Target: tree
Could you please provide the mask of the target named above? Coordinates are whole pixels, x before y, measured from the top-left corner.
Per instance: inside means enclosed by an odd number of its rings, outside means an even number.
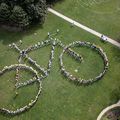
[[[5,3],[1,3],[0,6],[0,20],[1,22],[5,22],[8,21],[9,17],[11,13],[9,6]]]
[[[14,6],[13,10],[12,11],[12,15],[10,16],[10,20],[11,24],[16,26],[19,27],[25,27],[29,25],[29,20],[26,12],[19,6]]]
[[[5,23],[7,23],[4,21],[8,21],[6,22],[8,23],[13,26],[13,25],[17,27],[26,27],[32,24],[34,24],[38,23],[43,24],[45,20],[46,10],[46,0],[0,0],[0,22]]]
[[[43,1],[41,1],[35,4],[32,3],[27,6],[26,9],[27,12],[30,20],[32,23],[36,23],[40,22],[38,23],[43,24],[45,19],[46,9],[46,3]]]

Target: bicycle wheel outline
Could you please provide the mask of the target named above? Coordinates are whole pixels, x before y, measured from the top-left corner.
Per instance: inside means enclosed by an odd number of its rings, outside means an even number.
[[[105,74],[107,70],[109,65],[108,63],[108,59],[106,55],[103,50],[99,47],[98,47],[94,44],[89,43],[91,42],[86,42],[76,41],[69,44],[70,45],[65,46],[62,52],[59,57],[60,61],[61,73],[70,80],[75,82],[76,83],[80,84],[81,85],[88,85],[93,83],[101,79]],[[104,64],[104,68],[103,72],[102,72],[97,76],[91,79],[86,80],[84,79],[80,79],[74,76],[69,72],[66,70],[63,62],[63,55],[66,51],[68,49],[73,47],[77,47],[75,46],[78,45],[81,47],[82,46],[88,47],[97,51],[99,55],[103,58]]]
[[[35,71],[32,67],[25,65],[27,64],[12,64],[14,65],[6,66],[1,70],[3,71],[0,71],[0,76],[4,74],[9,71],[13,70],[17,70],[15,69],[19,67],[19,69],[22,69],[27,70],[33,73],[34,75],[35,73],[36,78],[36,82],[40,83],[39,84],[37,95],[36,94],[35,99],[31,100],[31,102],[30,102],[26,105],[15,110],[12,110],[4,108],[0,108],[0,113],[11,115],[17,115],[22,113],[28,110],[32,107],[33,107],[36,102],[37,102],[38,98],[39,97],[41,93],[42,85],[41,81],[39,80],[39,76],[36,70]],[[20,86],[23,87],[25,86]]]

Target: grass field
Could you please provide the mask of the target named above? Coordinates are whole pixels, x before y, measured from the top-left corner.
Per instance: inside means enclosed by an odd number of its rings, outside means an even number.
[[[36,43],[39,41],[45,40],[47,36],[47,32],[54,32],[58,28],[60,29],[60,33],[57,37],[65,44],[78,40],[84,41],[88,41],[94,43],[102,48],[106,53],[108,57],[110,65],[108,71],[102,79],[102,80],[92,85],[88,86],[77,86],[69,81],[61,75],[59,67],[59,60],[58,58],[62,50],[63,49],[57,48],[55,50],[55,57],[50,75],[43,81],[43,87],[42,94],[39,99],[36,105],[31,109],[27,112],[18,116],[13,117],[0,115],[0,120],[96,120],[97,117],[101,110],[110,104],[115,102],[111,100],[111,92],[120,86],[120,50],[112,45],[108,43],[102,43],[98,38],[83,30],[76,27],[70,27],[70,24],[59,18],[51,14],[49,14],[43,27],[37,26],[28,31],[21,33],[13,33],[0,29],[0,70],[5,66],[17,63],[17,59],[18,55],[15,51],[8,48],[8,45],[13,42],[17,42],[22,39],[23,43],[22,48],[26,48],[26,47]],[[15,100],[14,98],[15,94],[14,89],[14,70],[13,72],[7,73],[0,78],[0,107],[5,107],[14,109],[29,102],[29,100],[35,96],[37,88],[36,84],[23,88],[18,91],[19,95]],[[103,63],[99,55],[95,52],[90,50],[84,48],[75,48],[76,51],[84,55],[85,59],[84,64],[79,64],[72,59],[65,55],[64,56],[64,62],[67,68],[74,74],[74,69],[79,66],[79,72],[78,76],[81,76],[85,78],[93,77],[97,75],[103,68]],[[45,67],[49,59],[50,51],[50,47],[47,47],[30,53],[30,56],[38,61],[41,66]],[[116,26],[115,30],[107,32],[108,27],[103,25],[103,29],[101,26],[102,22],[97,23],[93,26],[100,25],[96,28],[100,31],[106,31],[106,33],[114,38],[116,33],[118,29],[118,26]],[[29,73],[25,73],[21,73],[22,79],[23,81],[31,77]],[[71,9],[66,15],[70,16]],[[59,4],[56,7],[56,9],[61,8]],[[85,22],[83,17],[81,21],[87,23],[87,21]],[[67,6],[66,0],[63,4]],[[61,11],[65,9],[64,5]],[[82,6],[80,11],[82,14]],[[33,35],[36,31],[37,35]]]
[[[63,14],[85,25],[95,30],[112,38],[120,42],[120,8],[120,1],[118,0],[84,0],[63,0],[63,2],[60,2],[56,5],[55,5],[54,9]]]

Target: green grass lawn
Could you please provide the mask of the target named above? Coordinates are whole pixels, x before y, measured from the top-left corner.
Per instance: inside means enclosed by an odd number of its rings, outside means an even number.
[[[112,38],[120,42],[120,8],[120,1],[118,0],[62,0],[62,2],[60,2],[56,5],[55,5],[54,9],[67,16],[89,27],[95,30]]]
[[[28,31],[21,33],[13,33],[0,29],[0,70],[5,66],[17,63],[17,59],[18,55],[15,51],[8,48],[8,45],[13,42],[18,42],[19,40],[23,40],[22,48],[26,48],[26,47],[46,39],[48,31],[53,32],[58,28],[60,29],[60,33],[57,37],[65,44],[78,40],[84,41],[88,41],[102,47],[102,48],[106,53],[108,57],[110,64],[108,72],[104,76],[101,81],[89,86],[77,86],[71,82],[70,82],[65,78],[61,75],[59,67],[59,60],[58,58],[63,49],[59,48],[59,47],[55,49],[55,59],[54,59],[50,75],[43,81],[43,85],[42,93],[37,103],[34,107],[27,112],[18,116],[13,117],[0,115],[0,120],[96,120],[97,117],[101,110],[110,104],[115,102],[111,100],[111,93],[115,88],[120,86],[120,50],[112,45],[108,43],[102,43],[98,38],[83,30],[76,27],[71,28],[70,24],[55,16],[51,14],[49,14],[43,27],[37,26]],[[29,102],[29,100],[35,96],[37,91],[37,86],[36,84],[23,88],[18,91],[19,95],[15,100],[14,98],[15,94],[14,87],[14,71],[7,73],[0,77],[0,107],[5,107],[9,108],[14,109]],[[64,61],[66,68],[72,72],[72,73],[85,78],[93,77],[97,75],[103,68],[103,62],[100,56],[96,52],[89,50],[91,49],[81,48],[73,48],[84,56],[85,60],[83,64],[79,64],[72,59],[66,55],[64,55]],[[41,66],[45,67],[48,62],[50,53],[50,46],[47,47],[33,52],[32,51],[29,55],[33,58],[38,61]],[[25,80],[31,77],[29,73],[23,72],[21,74],[21,80]],[[78,67],[80,73],[74,73],[74,70]],[[35,31],[37,34],[36,36],[34,35]],[[114,32],[112,35],[114,36]]]

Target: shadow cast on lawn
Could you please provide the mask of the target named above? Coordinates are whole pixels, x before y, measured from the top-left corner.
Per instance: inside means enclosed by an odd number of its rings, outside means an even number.
[[[34,25],[32,26],[28,29],[21,31],[13,31],[15,32],[1,28],[0,29],[0,43],[2,41],[3,44],[6,45],[10,44],[14,42],[16,42],[20,40],[22,40],[23,37],[28,36],[34,33],[39,29],[43,29],[43,26],[41,25]]]

